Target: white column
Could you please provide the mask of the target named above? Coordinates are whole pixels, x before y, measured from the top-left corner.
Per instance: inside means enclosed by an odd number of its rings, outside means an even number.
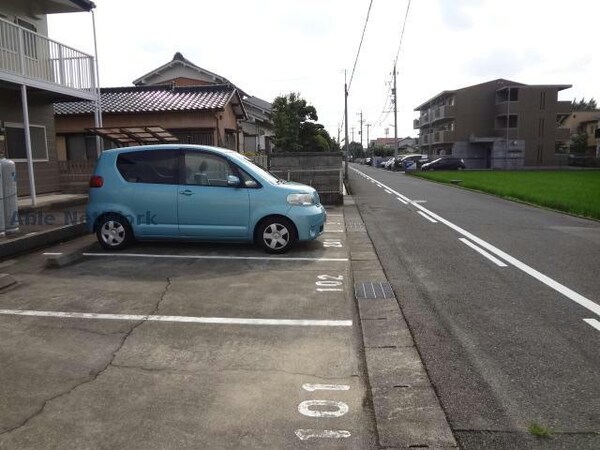
[[[32,154],[28,107],[27,90],[26,85],[21,85],[21,96],[23,116],[23,120],[25,141],[27,161],[31,201],[34,207],[36,204],[36,195],[33,160]]]

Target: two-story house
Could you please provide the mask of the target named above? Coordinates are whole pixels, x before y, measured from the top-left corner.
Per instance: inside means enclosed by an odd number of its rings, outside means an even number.
[[[91,11],[96,5],[88,0],[10,0],[0,2],[0,153],[16,162],[18,196],[29,195],[34,205],[36,201],[36,193],[45,193],[59,190],[59,172],[55,142],[54,102],[76,99],[97,102],[97,91],[94,58],[90,55],[57,42],[49,38],[47,16],[51,14]]]

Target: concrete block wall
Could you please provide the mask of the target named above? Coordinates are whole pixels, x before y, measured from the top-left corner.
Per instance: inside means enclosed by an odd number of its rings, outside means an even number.
[[[339,205],[343,203],[343,194],[340,184],[340,171],[343,167],[342,152],[298,152],[296,153],[272,153],[269,157],[269,170],[282,178],[312,186],[318,191],[321,198],[322,203],[326,205]]]

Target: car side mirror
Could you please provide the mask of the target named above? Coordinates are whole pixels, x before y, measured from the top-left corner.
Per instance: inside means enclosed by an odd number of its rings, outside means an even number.
[[[232,175],[228,175],[227,180],[227,185],[231,187],[239,187],[241,183],[239,177]]]

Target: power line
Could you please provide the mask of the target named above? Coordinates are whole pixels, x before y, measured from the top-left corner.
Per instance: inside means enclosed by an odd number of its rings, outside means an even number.
[[[351,75],[348,86],[348,90],[349,92],[351,86],[356,68],[360,53],[364,38],[371,11],[373,0],[371,0],[369,6],[366,17],[361,37],[359,45]]]
[[[406,11],[401,32],[400,39],[393,65],[394,71],[395,71],[401,48],[405,31],[411,4],[411,0],[408,0]],[[390,99],[390,94],[392,90],[391,82],[386,96],[386,101],[378,119],[376,122],[377,126],[381,125],[385,121],[389,115],[391,111],[387,109],[388,102]],[[393,95],[397,95],[396,91]]]
[[[368,22],[369,22],[370,13],[372,8],[373,0],[370,1],[365,21],[359,45],[352,70],[351,75],[346,91],[346,96],[350,90],[353,79],[357,65],[364,38]],[[342,119],[342,125],[344,125],[344,119]]]
[[[406,25],[411,3],[411,0],[408,0],[408,2],[401,33],[400,39],[394,62],[394,66],[396,66],[399,56],[402,44],[404,34]]]

